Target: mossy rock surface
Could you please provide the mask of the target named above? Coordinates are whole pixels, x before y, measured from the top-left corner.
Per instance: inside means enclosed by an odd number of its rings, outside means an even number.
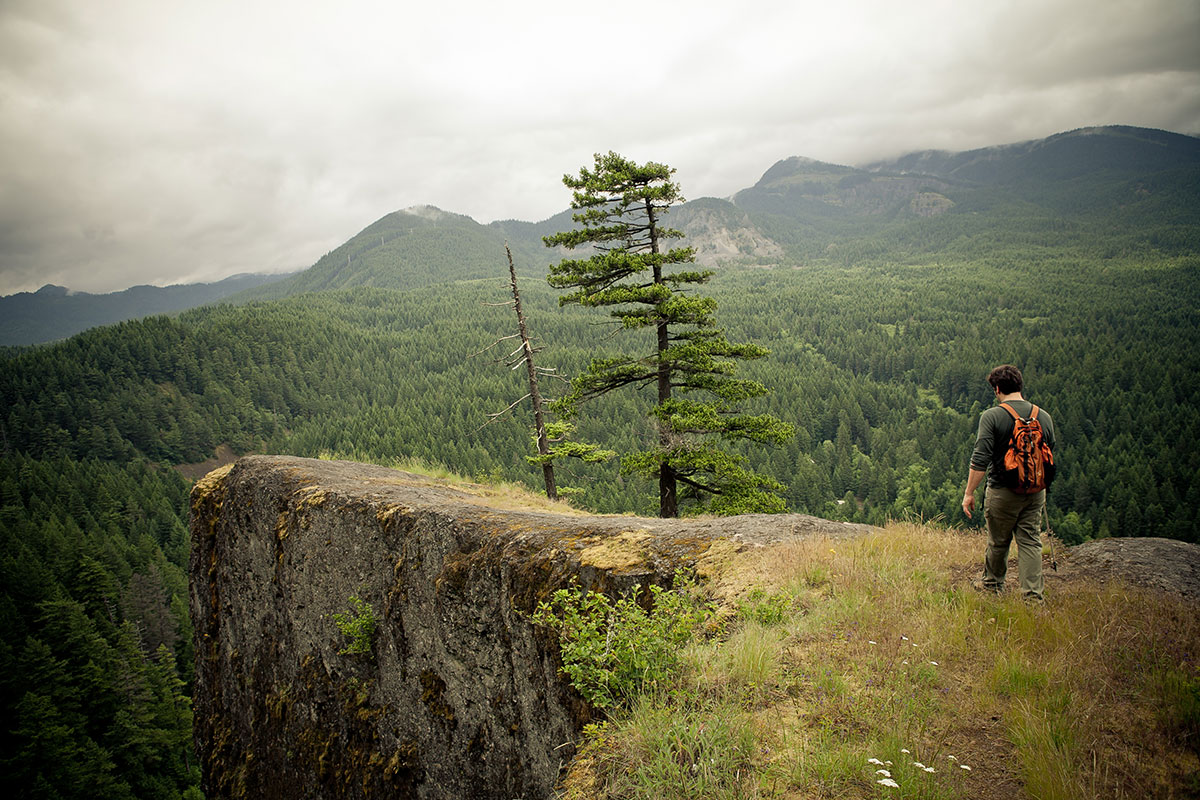
[[[681,567],[717,582],[737,569],[738,554],[807,535],[854,536],[867,528],[797,515],[665,520],[618,516],[588,516],[472,485],[453,484],[367,464],[252,455],[197,482],[192,499],[191,603],[197,638],[196,737],[209,797],[549,798],[578,731],[593,712],[560,677],[557,644],[545,630],[531,626],[526,615],[555,590],[572,583],[615,594],[652,583],[667,586]],[[369,657],[339,654],[346,644],[332,616],[349,611],[352,595],[366,599],[380,622]]]

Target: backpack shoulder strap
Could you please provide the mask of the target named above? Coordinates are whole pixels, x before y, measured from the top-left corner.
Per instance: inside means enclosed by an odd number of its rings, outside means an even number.
[[[1018,413],[1006,402],[1001,402],[998,407],[1003,408],[1011,415],[1013,419],[1018,421],[1022,419]],[[1031,420],[1036,420],[1039,409],[1035,404],[1031,404],[1031,414],[1029,418]]]

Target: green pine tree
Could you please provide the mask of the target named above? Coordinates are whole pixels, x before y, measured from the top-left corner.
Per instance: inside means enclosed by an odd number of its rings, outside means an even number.
[[[685,498],[694,498],[701,509],[719,513],[785,510],[778,482],[745,469],[742,458],[719,448],[717,442],[744,439],[765,443],[781,443],[792,435],[792,427],[771,416],[741,414],[735,409],[739,402],[767,394],[763,384],[733,377],[737,359],[758,359],[769,353],[757,345],[730,343],[714,323],[715,300],[692,292],[690,287],[707,282],[712,272],[686,268],[695,261],[692,248],[668,248],[669,240],[683,237],[681,232],[664,226],[663,219],[673,204],[684,201],[670,167],[652,162],[640,165],[612,152],[596,156],[594,169],[582,168],[577,178],[566,174],[562,182],[574,191],[573,218],[582,227],[543,238],[546,245],[592,249],[585,259],[566,258],[550,269],[549,283],[556,288],[574,290],[560,298],[561,303],[612,307],[611,314],[625,330],[651,330],[654,335],[653,348],[644,355],[596,359],[573,381],[572,392],[559,403],[566,414],[574,413],[578,403],[622,387],[655,387],[657,396],[652,412],[658,432],[656,447],[624,457],[621,471],[659,478],[660,517],[677,517],[681,483]]]

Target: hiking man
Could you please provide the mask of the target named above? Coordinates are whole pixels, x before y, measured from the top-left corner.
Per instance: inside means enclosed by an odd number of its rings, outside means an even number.
[[[1046,500],[1045,486],[1053,475],[1052,451],[1055,443],[1053,423],[1050,415],[1023,398],[1023,376],[1014,365],[1002,365],[992,370],[987,377],[999,403],[981,414],[962,507],[968,518],[972,517],[977,487],[987,478],[984,507],[988,538],[981,584],[983,589],[998,592],[1004,587],[1009,549],[1014,536],[1018,546],[1018,575],[1021,592],[1026,600],[1043,602],[1043,583],[1040,526]],[[1014,433],[1020,425],[1022,432],[1032,417],[1031,429],[1040,423],[1040,440],[1035,443],[1036,453],[1048,461],[1046,478],[1041,475],[1042,467],[1037,465],[1038,479],[1026,478],[1023,464],[1021,478],[1013,466]]]

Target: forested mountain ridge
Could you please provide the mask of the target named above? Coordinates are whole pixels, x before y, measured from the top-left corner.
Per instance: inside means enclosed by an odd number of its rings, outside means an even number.
[[[1074,259],[1040,259],[1037,270],[991,257],[959,265],[897,265],[887,269],[812,266],[804,270],[733,270],[722,273],[712,287],[729,333],[772,349],[771,357],[746,369],[774,391],[758,405],[797,426],[797,439],[783,448],[748,451],[752,464],[784,481],[794,510],[869,522],[908,512],[954,519],[975,416],[991,401],[981,376],[994,361],[1022,364],[1034,399],[1052,411],[1062,433],[1062,476],[1051,498],[1051,521],[1071,540],[1093,535],[1163,535],[1195,540],[1200,512],[1200,459],[1186,445],[1200,434],[1200,326],[1197,321],[1200,263],[1194,258],[1146,264],[1114,260],[1090,272]],[[474,354],[512,330],[504,295],[499,279],[436,285],[408,291],[361,287],[252,304],[192,310],[176,320],[158,317],[93,331],[0,363],[3,447],[13,455],[175,463],[201,461],[223,442],[239,450],[315,455],[326,451],[377,462],[413,456],[445,464],[465,474],[529,479],[527,421],[512,416],[485,427],[486,414],[504,408],[522,394],[511,373]],[[580,310],[558,308],[550,288],[526,276],[527,312],[545,352],[540,362],[574,375],[596,354],[597,320]],[[581,420],[581,434],[624,448],[643,435],[637,401],[595,405]],[[583,502],[599,511],[646,511],[643,487],[592,466],[570,479],[589,487]]]
[[[480,278],[494,273],[496,251],[503,252],[504,237],[494,228],[482,225],[467,216],[444,211],[432,206],[417,206],[388,214],[368,226],[345,243],[326,254],[307,270],[278,284],[246,293],[240,299],[269,299],[308,292],[334,290],[360,286],[391,288],[414,288],[433,284]]]
[[[941,254],[963,257],[985,247],[1035,245],[1103,257],[1137,252],[1200,253],[1200,138],[1158,131],[1112,125],[1065,133],[1037,141],[957,153],[925,151],[859,168],[793,157],[777,162],[752,186],[727,199],[699,198],[673,208],[669,222],[686,234],[682,244],[697,248],[698,260],[706,266],[884,263]],[[521,269],[539,271],[556,258],[542,246],[541,238],[573,226],[567,210],[537,223],[505,219],[484,226],[469,217],[425,205],[387,214],[320,259],[312,268],[286,281],[243,294],[242,299],[265,299],[297,293],[363,285],[387,288],[411,288],[440,282],[481,278],[494,274],[494,252],[508,242]]]
[[[1038,247],[1103,258],[1121,254],[1200,253],[1200,138],[1118,125],[1063,133],[1041,140],[957,153],[925,151],[855,169],[796,157],[775,163],[755,186],[737,193],[732,200],[747,212],[757,227],[785,247],[790,258],[802,262],[832,259],[846,263],[883,262],[937,256],[967,257],[981,247]]]
[[[180,284],[163,287],[153,286],[135,286],[119,292],[96,294],[72,291],[67,288],[48,284],[35,292],[26,292],[0,297],[0,346],[32,345],[64,338],[94,327],[150,315],[175,312],[218,301],[237,293],[282,279],[282,275],[255,274],[233,276],[214,283]]]
[[[1200,138],[1120,125],[1070,131],[1039,140],[959,152],[920,151],[856,168],[791,156],[772,165],[755,184],[727,199],[699,198],[675,208],[671,218],[705,266],[882,260],[934,252],[967,239],[1054,237],[1056,248],[1083,240],[1102,227],[1108,253],[1149,248],[1195,253],[1200,244],[1188,237],[1200,221]],[[540,238],[572,226],[568,210],[536,223],[505,219],[484,226],[469,217],[424,205],[387,214],[295,276],[235,276],[216,283],[162,287],[140,286],[102,296],[52,288],[0,298],[0,345],[25,345],[60,339],[91,327],[152,314],[178,311],[231,297],[242,302],[359,285],[406,288],[491,275],[494,250],[508,241],[523,268],[539,268],[553,260]]]
[[[471,218],[429,206],[419,206],[387,214],[317,261],[310,269],[282,282],[243,293],[234,299],[241,301],[272,299],[300,293],[364,286],[405,289],[452,281],[484,278],[495,274],[495,254],[509,244],[521,269],[544,268],[555,256],[542,245],[542,236],[570,228],[573,224],[567,211],[539,223],[508,220],[482,225]],[[685,232],[684,244],[697,248],[699,261],[706,265],[777,260],[783,255],[780,247],[756,229],[746,213],[725,200],[703,198],[676,208],[670,222]]]
[[[877,161],[863,166],[867,171],[913,173],[978,184],[1014,184],[1069,180],[1100,171],[1131,176],[1144,176],[1189,165],[1200,165],[1200,138],[1165,131],[1124,126],[1105,126],[1079,129],[1054,135],[1048,138],[954,153],[931,150],[914,152],[894,159]]]

